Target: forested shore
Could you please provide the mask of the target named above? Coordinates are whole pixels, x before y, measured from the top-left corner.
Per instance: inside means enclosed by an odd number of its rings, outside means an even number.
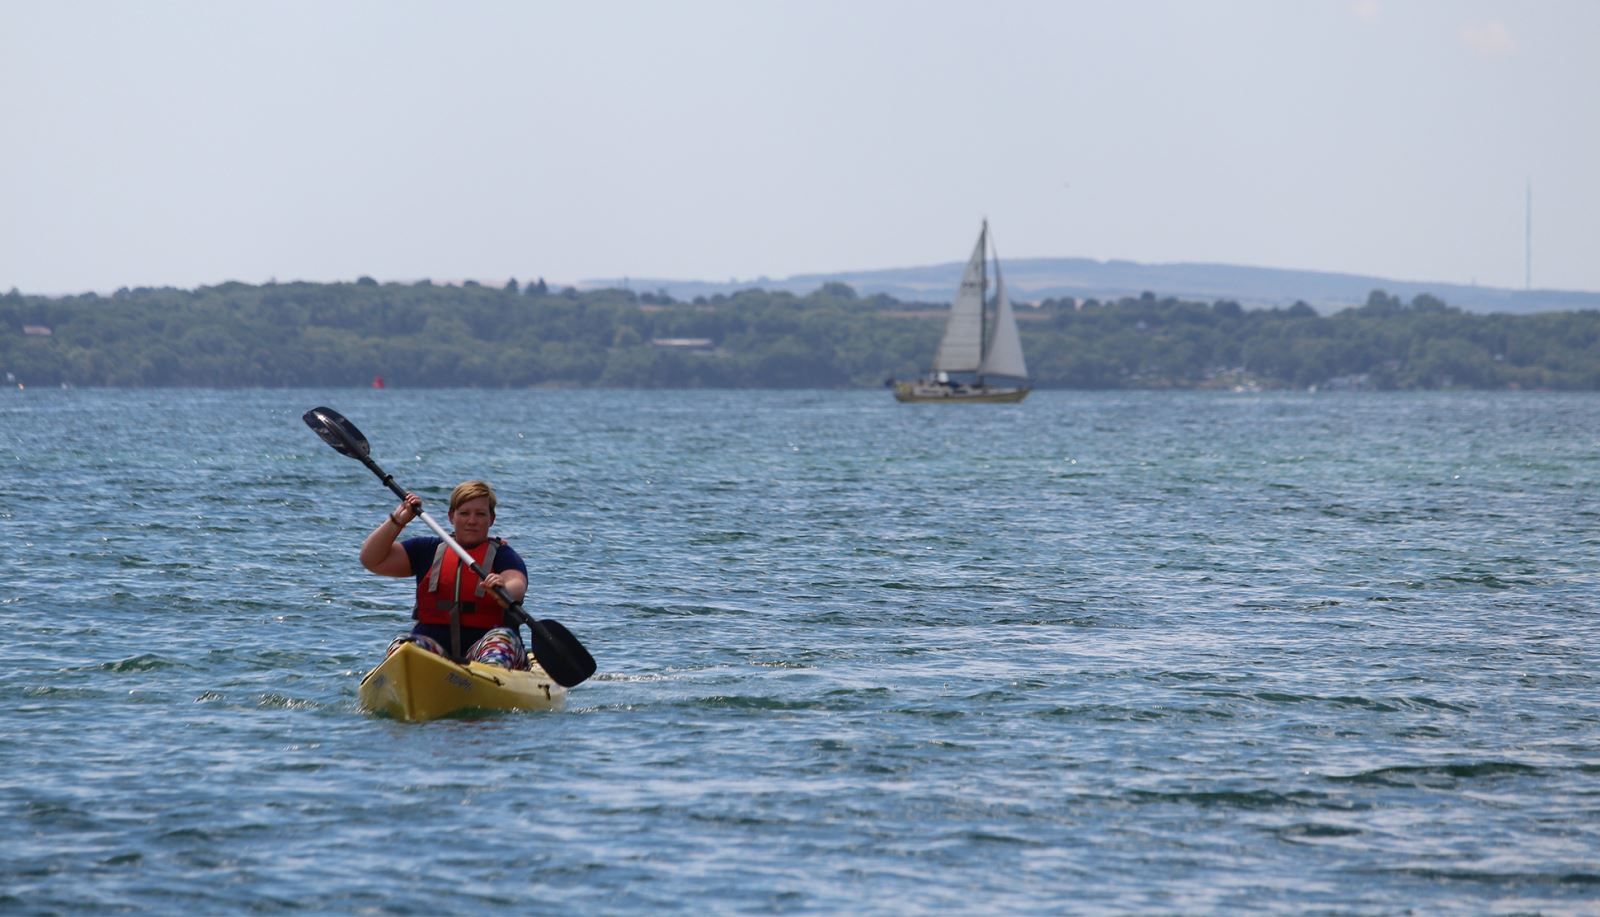
[[[152,387],[274,387],[366,385],[381,375],[390,386],[721,388],[860,388],[924,372],[942,332],[944,305],[859,297],[845,284],[830,283],[805,296],[756,289],[682,302],[661,294],[626,290],[551,290],[543,283],[497,286],[378,283],[365,277],[350,283],[225,284],[193,290],[141,289],[67,297],[0,294],[0,371],[11,384]],[[1151,388],[1600,389],[1600,311],[1515,315],[1466,313],[1426,294],[1409,302],[1375,290],[1365,302],[1327,315],[1301,304],[1285,309],[1244,309],[1232,301],[1194,302],[1146,295],[1114,301],[1049,300],[1017,309],[1029,368],[1037,388],[1112,389]]]

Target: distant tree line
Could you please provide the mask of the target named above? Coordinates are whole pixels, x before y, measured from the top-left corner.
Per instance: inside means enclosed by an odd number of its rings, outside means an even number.
[[[832,282],[805,296],[756,289],[681,303],[658,291],[551,289],[542,281],[494,286],[378,283],[365,277],[353,283],[226,284],[192,290],[146,288],[60,298],[8,293],[0,297],[0,369],[9,381],[28,385],[264,387],[367,385],[377,375],[393,386],[839,388],[873,386],[924,371],[938,343],[945,306],[858,295],[847,285]],[[1245,309],[1233,301],[1193,302],[1148,295],[1111,301],[1047,300],[1035,308],[1019,307],[1022,340],[1034,383],[1039,388],[1354,387],[1382,389],[1497,388],[1600,390],[1600,311],[1524,315],[1468,314],[1426,294],[1407,303],[1376,290],[1365,303],[1324,316],[1302,303],[1286,309]]]

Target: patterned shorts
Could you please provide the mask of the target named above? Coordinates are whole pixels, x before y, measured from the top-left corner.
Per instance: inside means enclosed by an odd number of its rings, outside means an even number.
[[[517,630],[505,627],[498,627],[490,630],[469,648],[466,655],[467,660],[508,669],[528,669],[528,662],[526,653]],[[408,633],[396,637],[389,645],[385,655],[391,654],[403,643],[414,643],[421,648],[438,655],[448,657],[449,653],[443,645],[430,637]]]

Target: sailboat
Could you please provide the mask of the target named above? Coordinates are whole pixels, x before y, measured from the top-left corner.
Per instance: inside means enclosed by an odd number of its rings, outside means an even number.
[[[992,245],[986,219],[972,255],[968,262],[930,372],[915,382],[899,382],[894,385],[894,396],[900,402],[1020,402],[1029,392],[1027,370],[1013,310],[1005,291],[997,251],[994,258],[994,296],[991,304],[987,292],[987,254]]]

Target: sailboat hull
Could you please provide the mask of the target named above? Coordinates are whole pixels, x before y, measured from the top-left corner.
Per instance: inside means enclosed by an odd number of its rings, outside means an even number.
[[[1013,403],[1022,401],[1032,389],[1024,387],[1006,388],[985,385],[975,386],[954,386],[933,382],[919,382],[898,382],[894,388],[894,397],[900,402],[961,403]]]

